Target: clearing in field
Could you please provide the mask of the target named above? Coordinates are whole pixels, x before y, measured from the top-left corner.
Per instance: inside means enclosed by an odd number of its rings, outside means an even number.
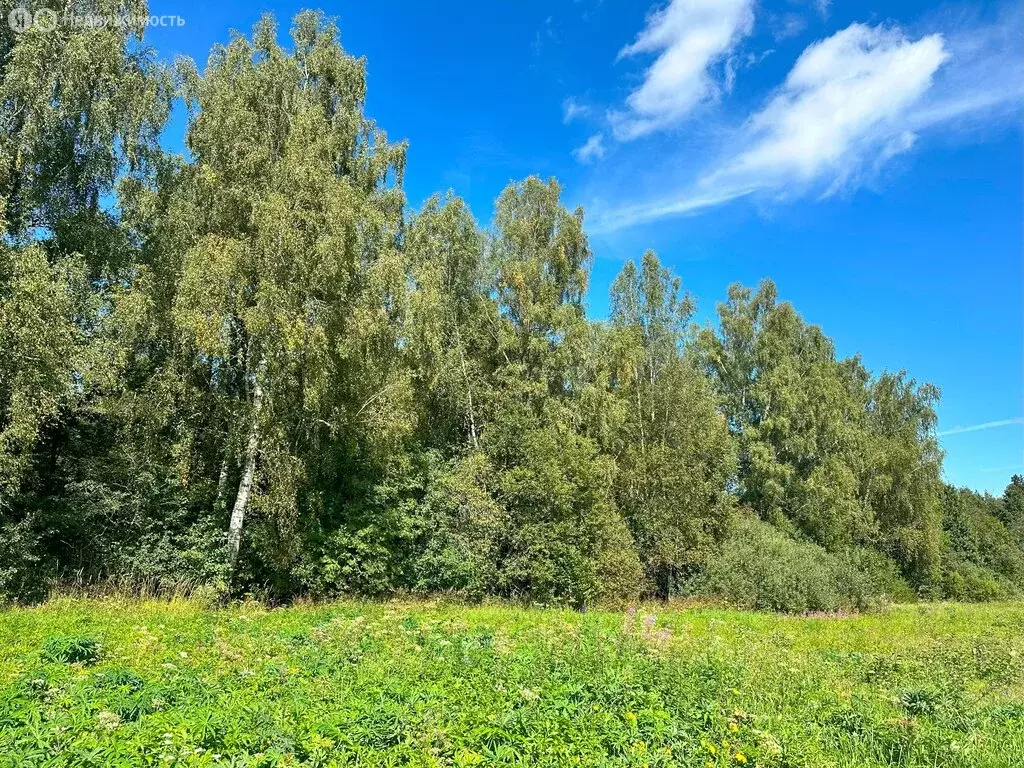
[[[341,766],[597,765],[618,766],[1010,766],[1024,758],[1024,604],[903,606],[872,616],[804,618],[713,610],[644,610],[616,613],[408,604],[336,604],[268,610],[255,603],[213,611],[195,603],[57,600],[37,608],[0,613],[0,761],[1,765]]]

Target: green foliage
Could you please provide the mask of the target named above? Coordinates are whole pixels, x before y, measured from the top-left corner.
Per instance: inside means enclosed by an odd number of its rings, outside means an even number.
[[[17,522],[5,522],[0,528],[0,602],[19,599],[30,601],[41,600],[46,596],[43,558],[39,551],[39,542],[40,536],[32,518],[27,518]]]
[[[645,253],[640,270],[628,261],[613,285],[610,332],[601,340],[603,375],[612,394],[611,402],[601,403],[602,411],[616,415],[617,422],[602,430],[609,453],[616,456],[619,469],[615,483],[615,497],[636,539],[650,585],[664,597],[674,592],[679,577],[702,566],[728,529],[734,502],[725,489],[735,469],[735,453],[724,418],[716,410],[712,389],[685,348],[691,334],[689,324],[695,306],[688,295],[681,295],[681,282],[662,267],[654,253]]]
[[[60,602],[0,614],[0,766],[47,765],[313,766],[544,766],[589,765],[663,768],[698,765],[717,768],[850,765],[966,768],[1013,765],[1024,752],[1023,611],[1019,604],[898,606],[881,615],[806,618],[703,609],[682,611],[667,607],[621,613],[408,604],[339,603],[268,610],[252,602],[212,611],[190,601],[144,602],[109,600]],[[101,640],[105,652],[95,665],[80,667],[38,655],[47,637],[69,633]]]
[[[1015,477],[1003,500],[983,513],[956,508],[943,495],[934,425],[937,390],[898,373],[873,375],[858,358],[838,360],[831,340],[777,297],[774,285],[730,289],[716,328],[694,328],[695,301],[651,251],[625,265],[612,286],[608,321],[589,320],[584,307],[593,256],[581,209],[568,210],[555,179],[512,182],[498,197],[490,228],[482,228],[454,194],[432,197],[417,214],[407,214],[403,183],[406,153],[366,113],[366,63],[344,51],[336,23],[316,12],[296,15],[285,45],[271,16],[212,50],[203,69],[183,59],[172,70],[155,59],[139,25],[59,25],[54,31],[0,29],[0,242],[0,600],[39,600],[58,581],[105,582],[233,595],[263,589],[276,597],[391,594],[411,590],[577,605],[649,595],[667,598],[701,582],[742,602],[790,609],[869,604],[877,593],[904,600],[908,589],[980,600],[1020,592],[1024,483]],[[805,554],[825,583],[786,587],[750,547],[762,539],[792,563]],[[175,97],[188,108],[187,157],[167,154],[158,143]],[[97,0],[91,13],[146,18],[144,1]],[[751,508],[775,530],[744,526],[730,539],[737,505]]]
[[[418,563],[418,588],[433,591],[453,591],[472,598],[494,593],[518,600],[579,604],[592,600],[636,597],[642,589],[642,573],[632,537],[609,496],[614,465],[589,439],[544,427],[518,431],[508,424],[496,424],[483,434],[484,450],[460,460],[436,473],[424,501],[425,546]]]
[[[710,563],[696,585],[698,591],[726,599],[730,604],[751,609],[790,612],[859,610],[871,607],[885,595],[868,575],[866,569],[858,569],[850,559],[833,555],[812,542],[793,539],[772,526],[753,518],[741,520],[736,530],[724,543],[721,554]]]
[[[1002,506],[998,515],[1007,527],[1017,536],[1018,540],[1024,540],[1024,477],[1015,474],[1004,492]]]
[[[833,344],[817,327],[806,324],[788,303],[778,303],[775,285],[765,280],[756,292],[737,286],[729,287],[729,301],[719,306],[720,330],[704,329],[698,345],[706,367],[715,383],[739,451],[739,497],[764,519],[781,526],[793,526],[831,552],[839,552],[855,546],[873,546],[894,558],[917,585],[933,584],[939,559],[941,519],[939,504],[941,455],[934,436],[936,389],[929,385],[919,386],[902,373],[872,377],[857,358],[837,361]]]
[[[1024,594],[1024,553],[1020,540],[1006,524],[1005,500],[982,495],[965,488],[959,489],[946,486],[943,498],[944,554],[942,566],[942,592],[950,599],[979,601],[983,600],[1006,599]]]
[[[503,541],[510,527],[509,514],[489,491],[494,478],[494,466],[483,452],[477,452],[438,469],[432,478],[422,505],[424,528],[424,543],[416,564],[416,588],[429,592],[453,592],[467,598],[478,599],[497,591]]]
[[[92,664],[98,661],[100,657],[100,648],[98,642],[92,638],[77,636],[58,636],[47,639],[42,648],[42,658],[53,662],[70,664],[75,663]]]
[[[82,355],[84,340],[75,322],[83,307],[84,282],[79,264],[69,259],[51,267],[42,248],[35,246],[19,247],[0,242],[0,510],[11,506],[31,465],[34,450],[47,423],[54,421],[76,398],[74,374],[84,366]]]
[[[597,598],[634,596],[640,591],[640,567],[630,534],[610,497],[614,465],[609,458],[601,456],[594,442],[568,431],[545,427],[526,429],[501,423],[493,433],[485,433],[485,443],[495,462],[494,492],[509,512],[509,525],[505,538],[498,580],[499,593],[515,597],[531,596],[542,601],[564,600],[579,603]]]

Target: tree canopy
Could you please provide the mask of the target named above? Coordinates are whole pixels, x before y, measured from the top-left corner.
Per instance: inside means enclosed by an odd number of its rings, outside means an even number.
[[[285,46],[271,17],[214,49],[202,70],[187,59],[170,68],[153,59],[138,27],[64,27],[0,33],[0,589],[0,599],[32,599],[63,578],[202,585],[226,594],[266,588],[276,595],[388,594],[405,590],[569,603],[704,591],[771,607],[806,608],[918,593],[980,599],[1024,590],[1024,482],[1016,476],[1001,500],[943,486],[935,427],[938,390],[901,372],[872,373],[858,357],[841,360],[823,330],[804,321],[768,279],[755,288],[732,285],[713,325],[695,326],[696,301],[652,251],[626,263],[612,285],[609,317],[588,318],[586,300],[593,255],[582,209],[567,209],[558,182],[531,177],[506,187],[486,228],[453,193],[434,196],[416,213],[408,210],[403,188],[406,152],[365,114],[366,64],[344,51],[335,22],[306,11],[295,17]],[[808,562],[830,585],[776,596],[765,585],[773,562],[797,572]],[[169,153],[159,143],[175,98],[187,105],[186,156]],[[144,17],[144,2],[132,0],[130,17]]]

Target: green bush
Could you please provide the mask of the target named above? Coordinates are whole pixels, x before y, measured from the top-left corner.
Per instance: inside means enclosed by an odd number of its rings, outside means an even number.
[[[40,571],[40,556],[38,550],[39,535],[33,530],[30,519],[16,523],[0,524],[0,604],[10,600],[21,600],[33,601],[44,598],[47,580]]]
[[[946,487],[943,497],[943,534],[944,542],[941,585],[941,596],[954,600],[981,601],[1014,598],[1024,593],[1024,551],[1014,534],[1001,519],[1005,514],[1003,501],[965,488]]]
[[[942,593],[945,598],[962,601],[978,602],[1009,599],[1020,596],[1020,589],[996,572],[963,559],[954,554],[948,554],[943,564],[942,581]]]
[[[740,608],[798,613],[812,611],[862,610],[875,606],[884,596],[881,586],[852,559],[837,557],[815,544],[790,537],[769,524],[752,517],[745,517],[724,543],[720,554],[714,558],[693,586],[696,592],[721,598]]]
[[[853,550],[845,559],[866,582],[869,596],[876,598],[880,596],[897,603],[914,602],[918,597],[917,592],[911,587],[902,574],[899,565],[893,559],[882,554],[876,550],[864,547]]]
[[[609,488],[615,465],[590,440],[567,430],[503,426],[485,435],[484,450],[467,455],[435,474],[423,502],[424,545],[416,567],[418,588],[427,591],[450,591],[472,598],[495,593],[512,599],[575,605],[590,600],[633,598],[639,594],[644,576],[631,533],[615,505]]]
[[[599,452],[595,442],[568,429],[546,427],[522,429],[501,425],[490,437],[488,448],[498,469],[489,487],[509,515],[508,528],[504,531],[498,589],[502,594],[547,602],[578,603],[592,599],[632,597],[639,594],[644,574],[630,533],[616,506],[610,488],[615,469],[614,461]]]
[[[416,587],[425,591],[453,592],[470,599],[479,599],[496,589],[501,542],[508,525],[508,515],[487,491],[487,480],[494,472],[494,467],[483,453],[475,453],[457,461],[437,472],[432,478],[422,506],[422,515],[425,530],[423,550],[416,563]]]

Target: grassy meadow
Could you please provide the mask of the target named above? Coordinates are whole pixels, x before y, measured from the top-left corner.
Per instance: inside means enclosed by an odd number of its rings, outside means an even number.
[[[1007,766],[1024,764],[1024,604],[930,604],[899,606],[874,615],[806,617],[655,606],[627,612],[588,612],[410,603],[339,603],[271,609],[255,603],[213,610],[191,601],[90,600],[59,598],[41,606],[0,612],[0,766],[539,766]]]

